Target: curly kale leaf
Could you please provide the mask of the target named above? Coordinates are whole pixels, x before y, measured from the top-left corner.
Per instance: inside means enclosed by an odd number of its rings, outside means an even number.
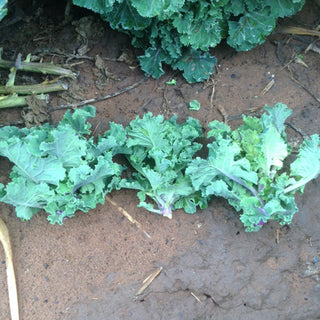
[[[0,0],[0,21],[6,16],[7,12],[8,11],[6,5],[7,7],[7,0]]]
[[[110,23],[111,28],[131,34],[134,36],[141,36],[144,34],[140,32],[149,27],[152,21],[152,19],[148,17],[140,15],[136,9],[132,6],[131,1],[124,0],[122,1],[117,1],[113,6],[111,11],[109,10],[103,14],[102,13],[102,18]]]
[[[182,45],[189,46],[194,49],[199,49],[207,52],[209,49],[218,45],[227,32],[226,28],[227,28],[223,14],[222,3],[217,3],[213,5],[206,1],[198,1],[196,6],[193,2],[188,1],[182,9],[174,15],[172,17],[172,25],[177,29]]]
[[[237,21],[228,21],[229,31],[229,35],[227,39],[227,44],[239,51],[247,51],[251,49],[264,42],[266,38],[273,30],[275,26],[275,21],[274,17],[266,16],[266,10],[262,12],[253,12],[247,13],[243,16]]]
[[[297,189],[303,190],[305,184],[312,180],[317,178],[320,172],[320,143],[318,135],[312,135],[311,138],[304,141],[301,146],[296,160],[292,163],[290,167],[291,171],[291,176],[296,177],[289,180],[287,187],[283,190],[285,194],[289,193]]]
[[[200,54],[202,52],[195,50],[191,49],[185,51],[183,55],[173,64],[173,68],[183,71],[183,75],[189,83],[200,82],[209,77],[214,71],[214,66],[217,62],[216,58],[207,53]]]
[[[162,65],[164,62],[168,64],[172,63],[172,59],[170,59],[164,50],[160,48],[149,48],[146,50],[144,55],[139,57],[139,63],[140,61],[141,68],[146,74],[151,75],[155,78],[158,78],[166,72],[163,69],[163,65]]]
[[[100,14],[104,14],[112,10],[114,3],[118,0],[73,0],[73,4],[93,11]]]
[[[15,206],[17,217],[25,220],[29,220],[33,215],[41,211],[46,204],[48,200],[54,196],[54,192],[52,188],[50,188],[48,184],[43,182],[36,183],[29,179],[22,176],[20,176],[14,179],[5,187],[2,184],[2,193],[0,199],[1,201]]]
[[[162,20],[169,17],[181,9],[185,2],[185,0],[174,0],[176,1],[168,0],[161,1],[155,0],[143,0],[139,1],[132,1],[132,4],[137,10],[141,16],[150,18],[158,16],[160,20]]]

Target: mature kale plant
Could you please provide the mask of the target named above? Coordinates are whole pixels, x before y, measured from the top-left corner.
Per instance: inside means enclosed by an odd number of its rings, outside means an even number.
[[[292,15],[301,9],[304,4],[305,0],[176,0],[166,0],[162,1],[154,0],[73,0],[74,4],[98,12],[104,20],[108,22],[113,29],[129,34],[135,47],[145,49],[145,54],[139,57],[142,70],[158,79],[164,72],[163,63],[170,65],[174,69],[182,70],[184,76],[189,83],[200,82],[208,78],[213,72],[213,68],[216,63],[216,58],[209,54],[209,49],[217,46],[225,38],[229,45],[239,51],[247,51],[264,42],[267,36],[273,31],[277,19]]]
[[[185,122],[181,124],[176,123],[177,118],[175,117],[165,121],[163,116],[154,116],[150,113],[146,113],[142,119],[138,118],[132,120],[126,130],[128,137],[126,144],[127,150],[127,158],[135,170],[131,179],[121,181],[121,187],[129,188],[139,190],[138,195],[140,202],[138,206],[172,219],[172,210],[182,208],[188,213],[195,213],[198,205],[201,208],[207,207],[207,198],[202,197],[200,191],[196,191],[192,185],[190,177],[185,174],[185,170],[188,166],[196,152],[201,149],[202,145],[194,140],[202,136],[201,126],[198,120],[190,118]],[[156,209],[151,201],[150,200],[156,203]]]
[[[0,201],[10,204],[15,206],[17,216],[22,219],[28,220],[42,209],[49,213],[48,220],[52,223],[62,223],[65,218],[73,216],[76,210],[86,212],[96,207],[97,203],[104,203],[106,193],[110,192],[118,183],[123,169],[120,165],[113,162],[112,157],[121,150],[121,146],[125,143],[125,131],[121,125],[110,123],[110,129],[103,136],[99,136],[96,142],[93,137],[88,137],[91,125],[86,120],[95,115],[95,109],[91,105],[73,113],[68,111],[61,122],[55,127],[48,124],[38,127],[20,129],[16,127],[7,126],[0,129],[0,155],[8,158],[14,165],[10,175],[11,181],[5,186],[0,183]]]
[[[279,103],[272,108],[268,106],[265,107],[266,112],[259,118],[243,116],[244,124],[233,131],[227,125],[216,120],[210,123],[208,137],[213,137],[214,141],[208,145],[209,154],[206,160],[198,158],[192,161],[186,171],[186,175],[189,175],[196,190],[201,190],[204,198],[214,195],[224,197],[237,211],[241,211],[240,218],[247,231],[257,231],[269,220],[275,220],[281,224],[290,224],[293,216],[298,211],[293,194],[297,191],[302,192],[306,183],[316,178],[320,172],[320,158],[319,135],[313,135],[302,143],[295,161],[290,164],[290,170],[284,168],[284,162],[292,150],[287,141],[285,130],[285,120],[292,112],[284,105]]]

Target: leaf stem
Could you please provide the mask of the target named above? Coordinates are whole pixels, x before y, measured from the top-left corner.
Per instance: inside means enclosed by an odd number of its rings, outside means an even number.
[[[67,85],[62,83],[52,83],[50,84],[46,84],[26,85],[15,85],[7,87],[5,86],[0,86],[0,94],[37,94],[53,92],[58,91],[64,91],[68,89]]]
[[[31,62],[21,61],[17,69],[23,71],[40,73],[44,74],[48,74],[57,75],[63,77],[68,77],[73,79],[77,78],[76,77],[75,73],[68,69],[55,65],[51,63],[41,63]],[[2,48],[0,48],[0,68],[6,69],[10,69],[15,66],[16,62],[14,61],[10,61],[2,59],[1,55],[2,51]]]
[[[259,195],[257,191],[252,187],[251,187],[239,178],[236,177],[226,172],[225,172],[219,168],[215,167],[214,167],[215,169],[227,177],[231,180],[239,184],[248,190],[258,199],[262,206],[263,208],[265,205],[265,204],[261,197]]]

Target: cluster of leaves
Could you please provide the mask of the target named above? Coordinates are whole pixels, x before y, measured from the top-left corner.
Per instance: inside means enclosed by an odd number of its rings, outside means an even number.
[[[206,208],[212,196],[224,197],[237,211],[241,211],[240,218],[247,231],[257,231],[269,220],[275,220],[282,224],[289,224],[297,210],[294,197],[296,191],[302,192],[306,183],[318,176],[320,172],[320,140],[318,135],[313,135],[301,144],[299,152],[294,161],[286,166],[292,149],[287,141],[285,130],[285,122],[291,111],[284,105],[279,103],[273,107],[265,106],[266,112],[260,118],[243,116],[243,124],[234,130],[224,123],[214,120],[209,125],[208,138],[215,138],[207,145],[209,152],[206,158],[194,157],[203,146],[196,140],[202,137],[202,128],[198,120],[191,118],[182,123],[177,123],[176,116],[166,121],[162,115],[154,116],[150,113],[132,120],[127,128],[111,122],[109,131],[95,139],[90,136],[90,124],[86,121],[95,114],[94,107],[89,106],[72,113],[68,111],[56,128],[47,124],[40,127],[28,129],[19,129],[15,127],[4,127],[0,129],[0,155],[8,158],[14,165],[10,175],[11,181],[5,186],[0,183],[0,200],[16,207],[17,217],[27,220],[42,209],[49,213],[48,220],[52,223],[62,223],[66,217],[72,217],[77,209],[85,212],[96,207],[97,203],[104,203],[106,193],[114,189],[127,188],[138,190],[139,206],[155,213],[171,218],[173,209],[183,209],[188,213],[195,213],[197,208]],[[134,170],[129,179],[121,179],[121,174],[124,168],[112,160],[115,154],[123,154]]]
[[[208,78],[213,72],[213,67],[216,63],[216,58],[209,54],[209,49],[217,46],[225,38],[229,45],[239,51],[247,51],[264,42],[266,37],[273,31],[276,21],[279,17],[290,16],[300,10],[304,4],[305,0],[214,0],[170,0],[160,1],[138,0],[73,0],[74,4],[91,10],[100,14],[105,21],[109,22],[112,28],[130,35],[134,46],[145,50],[145,54],[139,57],[142,70],[156,78],[160,77],[164,72],[163,63],[170,65],[174,69],[182,70],[184,76],[189,83],[200,82]]]
[[[139,207],[143,207],[152,212],[158,213],[171,219],[173,209],[183,208],[188,213],[195,213],[197,205],[201,208],[207,207],[207,199],[202,197],[200,192],[195,190],[192,185],[190,177],[185,174],[185,170],[190,163],[196,152],[202,148],[201,144],[193,141],[202,136],[202,129],[198,120],[190,118],[185,122],[181,124],[176,123],[176,116],[167,121],[160,115],[155,117],[150,113],[146,113],[142,119],[138,118],[132,121],[126,129],[127,137],[127,159],[136,171],[129,180],[122,180],[121,187],[139,190],[138,195],[140,200]],[[153,204],[146,202],[146,198],[153,199],[157,205],[156,209]]]
[[[10,204],[15,206],[17,216],[22,219],[27,220],[42,209],[49,213],[48,220],[52,223],[62,223],[65,218],[73,216],[76,210],[88,211],[96,207],[97,203],[104,203],[106,193],[110,192],[118,183],[123,168],[112,161],[112,157],[121,150],[121,146],[125,144],[125,131],[121,125],[110,123],[110,129],[95,142],[93,138],[86,138],[90,133],[90,125],[87,121],[89,117],[94,117],[95,111],[94,107],[88,106],[71,114],[69,110],[56,128],[48,124],[38,127],[20,129],[16,127],[4,127],[0,129],[0,155],[8,158],[14,165],[10,174],[11,182],[5,187],[0,183],[0,201]]]
[[[303,191],[305,184],[319,175],[320,171],[320,159],[319,136],[314,134],[309,140],[305,140],[300,147],[300,150],[295,161],[291,163],[289,170],[284,167],[284,162],[292,150],[287,142],[285,130],[285,120],[292,113],[284,104],[276,104],[273,108],[265,106],[266,112],[259,118],[242,116],[244,124],[233,131],[224,123],[214,121],[210,123],[208,137],[213,137],[214,141],[208,145],[209,153],[207,159],[196,158],[187,169],[186,174],[190,176],[195,190],[201,190],[204,198],[214,195],[224,197],[238,211],[243,210],[240,218],[247,231],[257,231],[269,220],[277,220],[281,225],[290,224],[293,216],[297,211],[294,196],[295,191]]]

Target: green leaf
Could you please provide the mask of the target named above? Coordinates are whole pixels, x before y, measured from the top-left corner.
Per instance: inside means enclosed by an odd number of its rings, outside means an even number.
[[[232,14],[235,17],[245,13],[246,9],[246,2],[248,1],[242,0],[238,0],[236,1],[229,1],[225,4],[224,8],[224,12],[228,14]]]
[[[164,69],[163,71],[162,64],[163,62],[170,63],[172,59],[168,59],[167,54],[160,48],[148,48],[145,52],[145,54],[141,56],[138,57],[141,67],[141,68],[147,75],[151,75],[152,77],[157,79],[161,77],[160,76],[164,74]]]
[[[108,8],[107,12],[102,13],[102,18],[110,23],[110,25],[113,29],[132,32],[134,34],[138,35],[137,31],[143,30],[150,26],[152,19],[141,16],[135,8],[131,5],[131,1],[127,0],[123,0],[120,2],[116,2],[113,6],[112,11]]]
[[[174,0],[176,1],[166,0],[161,1],[155,0],[143,0],[139,1],[133,1],[132,5],[136,8],[140,15],[144,17],[149,17],[149,18],[157,16],[164,16],[164,14],[167,19],[172,13],[174,13],[180,9],[183,5],[185,1],[186,0]]]
[[[276,104],[274,108],[266,107],[266,112],[260,118],[248,117],[243,117],[244,124],[233,131],[226,124],[216,121],[209,123],[208,137],[214,137],[214,142],[208,145],[209,153],[207,159],[195,158],[186,170],[186,174],[190,177],[195,190],[200,190],[204,198],[212,195],[224,197],[238,211],[242,211],[240,218],[247,231],[257,231],[269,220],[274,220],[283,225],[291,222],[293,216],[297,211],[293,191],[304,186],[309,181],[317,177],[320,172],[320,158],[319,135],[313,135],[310,140],[303,141],[297,160],[291,164],[291,172],[290,176],[284,171],[283,162],[289,154],[285,131],[285,120],[292,113],[284,104]]]
[[[194,100],[193,100],[189,102],[189,109],[195,111],[199,111],[201,106],[199,102],[200,101]]]
[[[281,17],[281,18],[294,15],[297,11],[301,10],[305,2],[306,1],[296,0],[271,0],[266,2],[266,7],[267,5],[270,9],[272,17],[273,16],[276,18]]]
[[[29,152],[27,145],[16,137],[16,141],[8,145],[6,141],[0,141],[0,155],[7,157],[7,158],[16,165],[13,168],[13,174],[22,176],[36,183],[44,182],[55,185],[58,185],[60,180],[63,180],[65,176],[65,170],[63,167],[62,162],[55,157],[43,158],[36,156]]]
[[[273,30],[275,26],[275,18],[268,15],[268,10],[265,10],[261,12],[248,12],[237,21],[228,21],[229,29],[229,36],[227,39],[227,44],[239,51],[247,51],[251,49],[264,42],[267,35],[269,35]]]
[[[203,197],[202,197],[200,192],[195,192],[191,194],[192,195],[182,197],[175,202],[174,209],[183,209],[186,213],[191,214],[197,213],[196,212],[197,208],[204,209],[208,207],[208,202],[209,198]]]
[[[145,114],[142,119],[138,117],[130,122],[130,125],[127,129],[127,133],[129,137],[127,141],[127,147],[138,146],[145,147],[149,149],[156,148],[160,149],[167,148],[167,141],[162,137],[165,133],[165,126],[163,125],[164,117],[160,115],[154,117],[150,111],[149,113]]]
[[[256,173],[251,171],[249,162],[246,158],[237,159],[240,152],[239,146],[230,140],[221,140],[221,141],[213,143],[207,146],[210,150],[210,156],[209,160],[202,160],[198,158],[196,161],[193,161],[187,170],[187,174],[192,177],[192,182],[197,191],[201,185],[207,185],[210,181],[215,179],[220,176],[225,179],[234,181],[242,185],[245,185],[249,188],[246,182],[253,183],[257,183],[258,178]]]
[[[283,160],[287,157],[288,154],[287,145],[283,139],[278,131],[274,127],[270,127],[263,135],[261,143],[261,151],[263,155],[263,158],[257,159],[263,169],[264,175],[270,176],[271,172],[273,166],[278,169],[282,168],[283,164]]]
[[[126,134],[125,130],[122,125],[110,122],[110,130],[106,131],[103,136],[98,136],[98,140],[96,144],[91,142],[91,151],[94,157],[98,157],[100,155],[111,151],[113,156],[119,153],[125,153],[126,151],[124,145],[126,141]]]
[[[73,0],[73,4],[82,7],[89,9],[97,13],[102,14],[106,13],[112,10],[112,8],[115,2],[115,0]]]
[[[288,117],[292,114],[292,110],[288,109],[287,106],[281,103],[277,103],[274,107],[266,106],[263,108],[269,113],[264,113],[261,117],[263,125],[265,129],[269,128],[271,126],[275,127],[277,130],[281,135],[284,133],[285,129],[285,122]]]
[[[207,136],[208,138],[213,137],[218,140],[221,139],[225,138],[229,138],[231,135],[231,129],[226,123],[218,121],[219,120],[214,120],[208,124],[208,126],[211,130],[208,132]]]
[[[69,109],[65,114],[62,120],[58,125],[63,127],[68,125],[80,134],[90,134],[90,132],[91,124],[86,121],[90,118],[93,118],[95,115],[95,109],[93,106],[89,105],[81,109],[77,109],[76,111],[72,113]]]
[[[13,126],[5,126],[0,128],[0,140],[2,141],[6,141],[9,143],[11,143],[7,141],[12,138],[15,139],[15,137],[21,138],[23,137],[31,131],[27,128],[21,129],[17,127]]]
[[[176,80],[175,79],[171,79],[171,80],[166,82],[167,85],[176,85]]]
[[[142,70],[157,79],[164,73],[162,63],[170,64],[173,69],[178,69],[184,72],[183,75],[189,83],[199,82],[203,81],[209,77],[216,62],[209,54],[209,49],[216,47],[225,37],[230,45],[238,50],[248,50],[264,42],[266,37],[273,31],[277,18],[293,14],[302,8],[305,0],[276,0],[268,1],[240,0],[236,1],[224,0],[207,1],[203,0],[176,0],[172,1],[166,0],[159,1],[151,0],[105,0],[74,0],[75,4],[85,7],[99,13],[105,21],[109,22],[111,27],[127,34],[131,37],[133,46],[147,50],[139,59]],[[197,49],[205,51],[196,53]]]
[[[121,171],[121,167],[117,164],[112,162],[112,155],[110,153],[104,156],[99,156],[97,159],[97,164],[92,169],[88,164],[83,164],[75,168],[71,168],[69,172],[69,178],[73,183],[74,186],[72,192],[73,193],[82,188],[81,192],[85,193],[84,188],[85,186],[92,185],[94,186],[94,194],[96,195],[103,192],[108,184],[105,180],[110,177],[114,175],[120,175]],[[92,193],[92,190],[89,192]]]
[[[18,177],[11,182],[7,185],[5,190],[6,194],[1,197],[0,201],[4,202],[8,204],[14,205],[16,209],[16,213],[18,217],[25,220],[29,220],[32,216],[40,211],[46,204],[50,198],[54,196],[54,193],[46,183],[39,183],[39,184],[32,182],[32,181],[22,177]]]
[[[175,15],[172,22],[179,32],[181,43],[185,46],[190,46],[194,49],[198,49],[208,51],[210,47],[214,47],[219,44],[225,31],[223,19],[222,9],[215,5],[211,5],[207,2],[203,1],[199,1],[197,6],[192,9],[191,5],[183,10],[184,12]]]
[[[217,62],[216,58],[207,53],[202,54],[202,52],[191,49],[185,52],[177,61],[172,64],[172,68],[183,71],[183,75],[189,83],[201,82],[202,81],[209,78],[214,72],[214,66]]]
[[[164,57],[162,59],[164,63],[171,64],[175,60],[181,58],[183,48],[180,40],[179,35],[175,27],[170,24],[167,24],[163,22],[155,20],[152,24],[150,34],[150,43],[152,48],[156,48],[158,51],[159,47],[163,52]]]
[[[64,168],[70,168],[78,166],[84,162],[84,158],[87,152],[88,145],[86,140],[80,137],[73,128],[69,127],[60,127],[51,131],[50,136],[50,142],[45,142],[45,141],[40,144],[40,149],[45,153],[51,156],[55,157],[61,161]]]
[[[6,9],[7,4],[7,0],[0,0],[0,21],[6,16],[7,12],[7,7]]]
[[[290,184],[284,189],[283,193],[288,193],[296,189],[301,188],[303,189],[304,185],[313,179],[317,178],[320,172],[320,156],[319,135],[312,135],[310,139],[304,140],[300,148],[299,153],[296,160],[290,165],[291,171],[291,175],[297,177],[299,180],[291,179]]]

